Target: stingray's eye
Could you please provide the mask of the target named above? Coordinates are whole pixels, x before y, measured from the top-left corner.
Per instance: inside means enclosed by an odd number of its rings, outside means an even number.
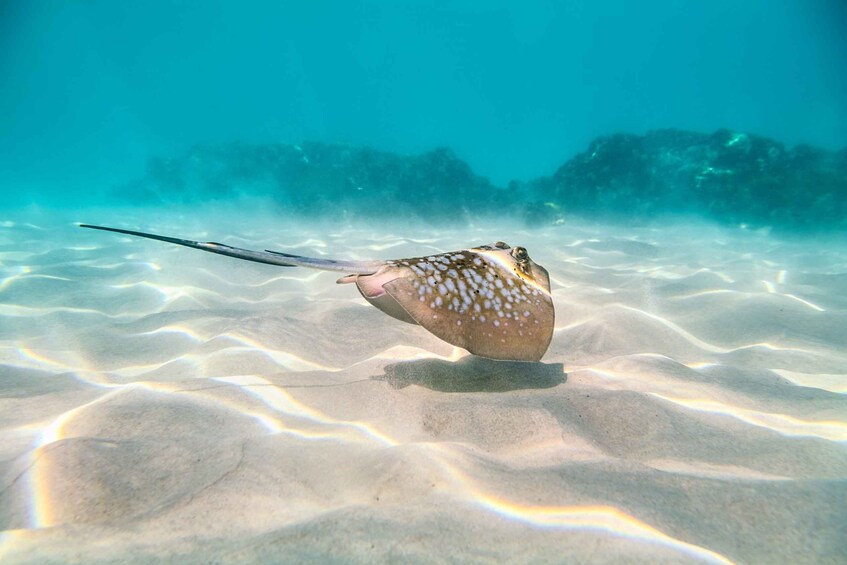
[[[529,259],[528,254],[525,248],[521,247],[515,247],[511,253],[513,258],[520,262],[523,262]]]
[[[509,249],[510,247],[507,243],[499,241],[494,244],[495,248],[500,249]]]

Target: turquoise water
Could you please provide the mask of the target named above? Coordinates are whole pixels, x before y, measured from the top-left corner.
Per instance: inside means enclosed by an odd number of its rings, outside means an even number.
[[[260,2],[0,3],[0,389],[0,562],[634,562],[843,563],[847,488],[847,76],[841,69],[847,13],[840,2],[755,2],[458,3],[318,2],[302,6]],[[526,320],[549,324],[550,342],[537,364],[475,357],[502,336],[502,357],[519,357]],[[395,306],[367,293],[398,275],[377,270],[387,263],[421,283]],[[80,229],[81,223],[161,234],[217,254],[122,234]],[[526,296],[549,298],[556,316],[543,307],[513,309]],[[219,256],[255,250],[271,265]]]
[[[42,203],[49,198],[65,206],[144,176],[149,158],[179,158],[197,144],[340,142],[404,154],[420,154],[445,145],[496,186],[547,176],[599,136],[671,128],[708,133],[723,128],[765,136],[790,146],[802,143],[837,151],[847,146],[847,79],[842,71],[844,7],[838,0],[815,3],[754,1],[695,3],[662,0],[648,7],[613,0],[602,2],[463,3],[435,7],[426,2],[315,2],[305,6],[257,2],[212,2],[203,7],[177,1],[125,6],[106,1],[63,3],[4,2],[0,12],[0,71],[7,86],[0,94],[0,177],[5,199]]]

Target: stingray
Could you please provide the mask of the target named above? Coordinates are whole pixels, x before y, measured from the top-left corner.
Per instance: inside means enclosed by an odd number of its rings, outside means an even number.
[[[354,261],[311,258],[271,250],[259,251],[243,249],[213,242],[201,242],[115,228],[79,224],[84,227],[158,240],[249,261],[287,267],[302,267],[346,273],[337,282],[341,284],[355,284],[361,294],[369,303],[390,316],[407,323],[419,325],[446,342],[464,349],[475,355],[493,359],[538,362],[548,349],[554,329],[554,310],[548,272],[530,258],[525,248],[511,246],[502,242],[456,251],[421,257],[380,261]]]

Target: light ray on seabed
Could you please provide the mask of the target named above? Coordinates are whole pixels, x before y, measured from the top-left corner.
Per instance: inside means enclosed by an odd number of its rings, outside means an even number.
[[[672,537],[614,507],[598,505],[586,506],[539,506],[523,504],[483,489],[457,465],[449,462],[456,459],[458,448],[442,444],[415,443],[425,449],[452,480],[455,496],[484,511],[537,528],[570,531],[597,531],[640,542],[660,545],[682,553],[689,557],[713,563],[731,563],[728,559],[710,550]],[[246,407],[231,399],[209,398],[236,410],[245,416],[257,420],[270,433],[287,433],[305,439],[372,442],[379,449],[397,446],[402,444],[371,424],[334,418],[294,398],[291,394],[267,380],[256,376],[221,377],[213,380],[230,385],[257,399],[282,416],[342,430],[325,433],[295,427],[274,416]],[[51,498],[48,466],[39,460],[43,450],[53,443],[66,437],[65,426],[82,412],[129,390],[142,389],[165,393],[193,394],[204,390],[176,390],[171,386],[149,383],[132,383],[117,387],[96,399],[66,412],[44,427],[31,454],[32,464],[28,475],[31,500],[30,529],[38,529],[59,525]],[[4,532],[0,538],[0,557],[26,537],[27,529]]]

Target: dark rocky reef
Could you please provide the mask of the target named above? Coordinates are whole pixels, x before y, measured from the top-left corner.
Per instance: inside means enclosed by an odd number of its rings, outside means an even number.
[[[277,144],[262,145],[231,144],[219,146],[198,146],[179,159],[150,159],[146,177],[118,189],[122,195],[139,201],[177,202],[231,198],[239,195],[270,196],[281,205],[299,214],[312,215],[339,214],[346,217],[408,216],[451,221],[467,215],[492,211],[506,195],[505,191],[473,173],[468,165],[444,147],[421,155],[406,156],[364,148],[319,143]]]
[[[847,229],[847,149],[835,153],[805,145],[789,148],[766,138],[722,129],[710,135],[676,130],[659,130],[642,135],[617,134],[596,139],[587,150],[566,162],[551,176],[527,182],[514,181],[503,189],[474,174],[468,165],[447,149],[438,149],[421,155],[407,156],[364,148],[319,143],[247,145],[198,146],[180,158],[150,160],[146,177],[118,189],[122,198],[156,203],[224,199],[243,194],[268,196],[299,215],[371,218],[395,216],[446,222],[492,213],[511,215],[532,224],[550,223],[577,216],[647,221],[669,214],[690,214],[726,223],[792,230]]]
[[[805,145],[787,149],[784,145],[763,137],[724,130],[706,134],[675,130],[657,130],[642,136],[619,134],[599,138],[592,142],[587,151],[576,156],[559,168],[553,176],[535,180],[529,184],[530,192],[542,195],[556,208],[581,215],[605,215],[648,218],[667,213],[691,213],[727,223],[795,229],[826,229],[847,227],[847,150],[831,152]]]

